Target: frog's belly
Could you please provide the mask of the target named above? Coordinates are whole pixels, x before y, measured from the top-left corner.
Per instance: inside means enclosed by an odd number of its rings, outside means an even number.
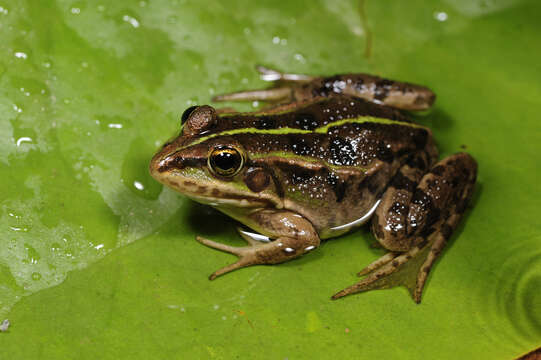
[[[305,204],[301,206],[298,202],[291,202],[285,201],[285,208],[300,214],[307,219],[313,224],[321,239],[325,239],[342,235],[366,223],[372,216],[381,200],[373,199],[367,199],[360,203],[354,203],[346,200],[342,206],[333,206],[334,204],[315,204],[316,206]]]
[[[339,225],[332,226],[325,229],[321,229],[319,232],[320,238],[324,239],[327,238],[338,236],[366,223],[372,216],[380,202],[378,199],[371,208],[358,218],[349,222]]]

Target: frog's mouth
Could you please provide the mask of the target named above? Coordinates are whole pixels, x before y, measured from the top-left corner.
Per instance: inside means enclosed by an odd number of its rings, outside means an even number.
[[[240,181],[222,181],[213,177],[210,173],[202,168],[196,167],[192,168],[160,170],[160,165],[156,163],[151,163],[150,169],[150,173],[156,180],[165,185],[200,203],[216,207],[268,208],[283,208],[283,201],[271,192],[265,192],[255,193],[251,191]]]
[[[197,202],[215,207],[224,207],[261,208],[277,208],[281,207],[281,201],[275,196],[271,194],[261,193],[253,193],[247,189],[246,190],[235,187],[229,184],[224,184],[220,182],[206,181],[199,179],[195,182],[193,179],[182,176],[174,175],[161,182]]]

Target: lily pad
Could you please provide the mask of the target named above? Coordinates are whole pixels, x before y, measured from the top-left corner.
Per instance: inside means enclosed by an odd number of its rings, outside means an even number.
[[[76,356],[81,359],[217,358],[286,359],[315,358],[515,358],[541,345],[541,215],[538,196],[541,91],[540,2],[523,0],[353,1],[146,1],[0,1],[0,273],[0,322],[9,318],[10,327],[0,334],[1,359],[64,359]],[[442,155],[468,150],[479,162],[479,182],[471,209],[431,274],[421,305],[415,305],[404,288],[369,292],[331,302],[330,295],[356,281],[355,273],[383,252],[370,246],[374,239],[366,228],[324,243],[318,251],[286,264],[245,268],[210,282],[206,275],[232,261],[232,256],[205,248],[194,240],[195,234],[232,244],[242,244],[231,220],[203,206],[195,204],[154,181],[147,172],[148,161],[159,146],[179,130],[181,111],[194,104],[209,103],[213,94],[265,86],[253,69],[259,63],[290,72],[328,75],[347,72],[367,72],[430,86],[439,96],[433,111],[415,120],[432,128]],[[237,105],[245,111],[259,104]]]

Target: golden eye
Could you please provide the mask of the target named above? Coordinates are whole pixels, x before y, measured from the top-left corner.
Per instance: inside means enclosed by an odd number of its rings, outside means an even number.
[[[226,177],[230,177],[236,175],[242,168],[244,163],[244,159],[240,152],[236,149],[231,147],[224,146],[222,147],[218,147],[213,150],[208,158],[208,165],[211,171],[218,175]]]

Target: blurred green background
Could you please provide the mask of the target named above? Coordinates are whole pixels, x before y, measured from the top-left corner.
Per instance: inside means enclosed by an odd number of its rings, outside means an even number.
[[[126,0],[108,1],[0,0],[0,322],[8,317],[12,326],[0,336],[0,359],[275,359],[350,358],[511,359],[541,345],[541,251],[539,175],[541,84],[541,2],[514,0],[365,1],[363,15],[359,1],[264,1]],[[355,273],[383,252],[370,247],[373,238],[366,228],[323,244],[319,251],[287,264],[246,268],[210,283],[206,276],[235,259],[230,255],[208,249],[194,241],[195,233],[230,244],[241,245],[232,221],[159,185],[148,176],[147,163],[160,144],[178,132],[180,115],[189,105],[209,103],[213,94],[265,86],[253,69],[258,63],[290,72],[328,75],[347,72],[368,72],[427,85],[439,95],[434,111],[416,120],[433,128],[442,156],[465,149],[479,161],[479,185],[470,211],[432,273],[421,304],[416,306],[404,288],[376,291],[330,302],[330,295],[356,281]],[[246,111],[256,104],[237,105]]]

